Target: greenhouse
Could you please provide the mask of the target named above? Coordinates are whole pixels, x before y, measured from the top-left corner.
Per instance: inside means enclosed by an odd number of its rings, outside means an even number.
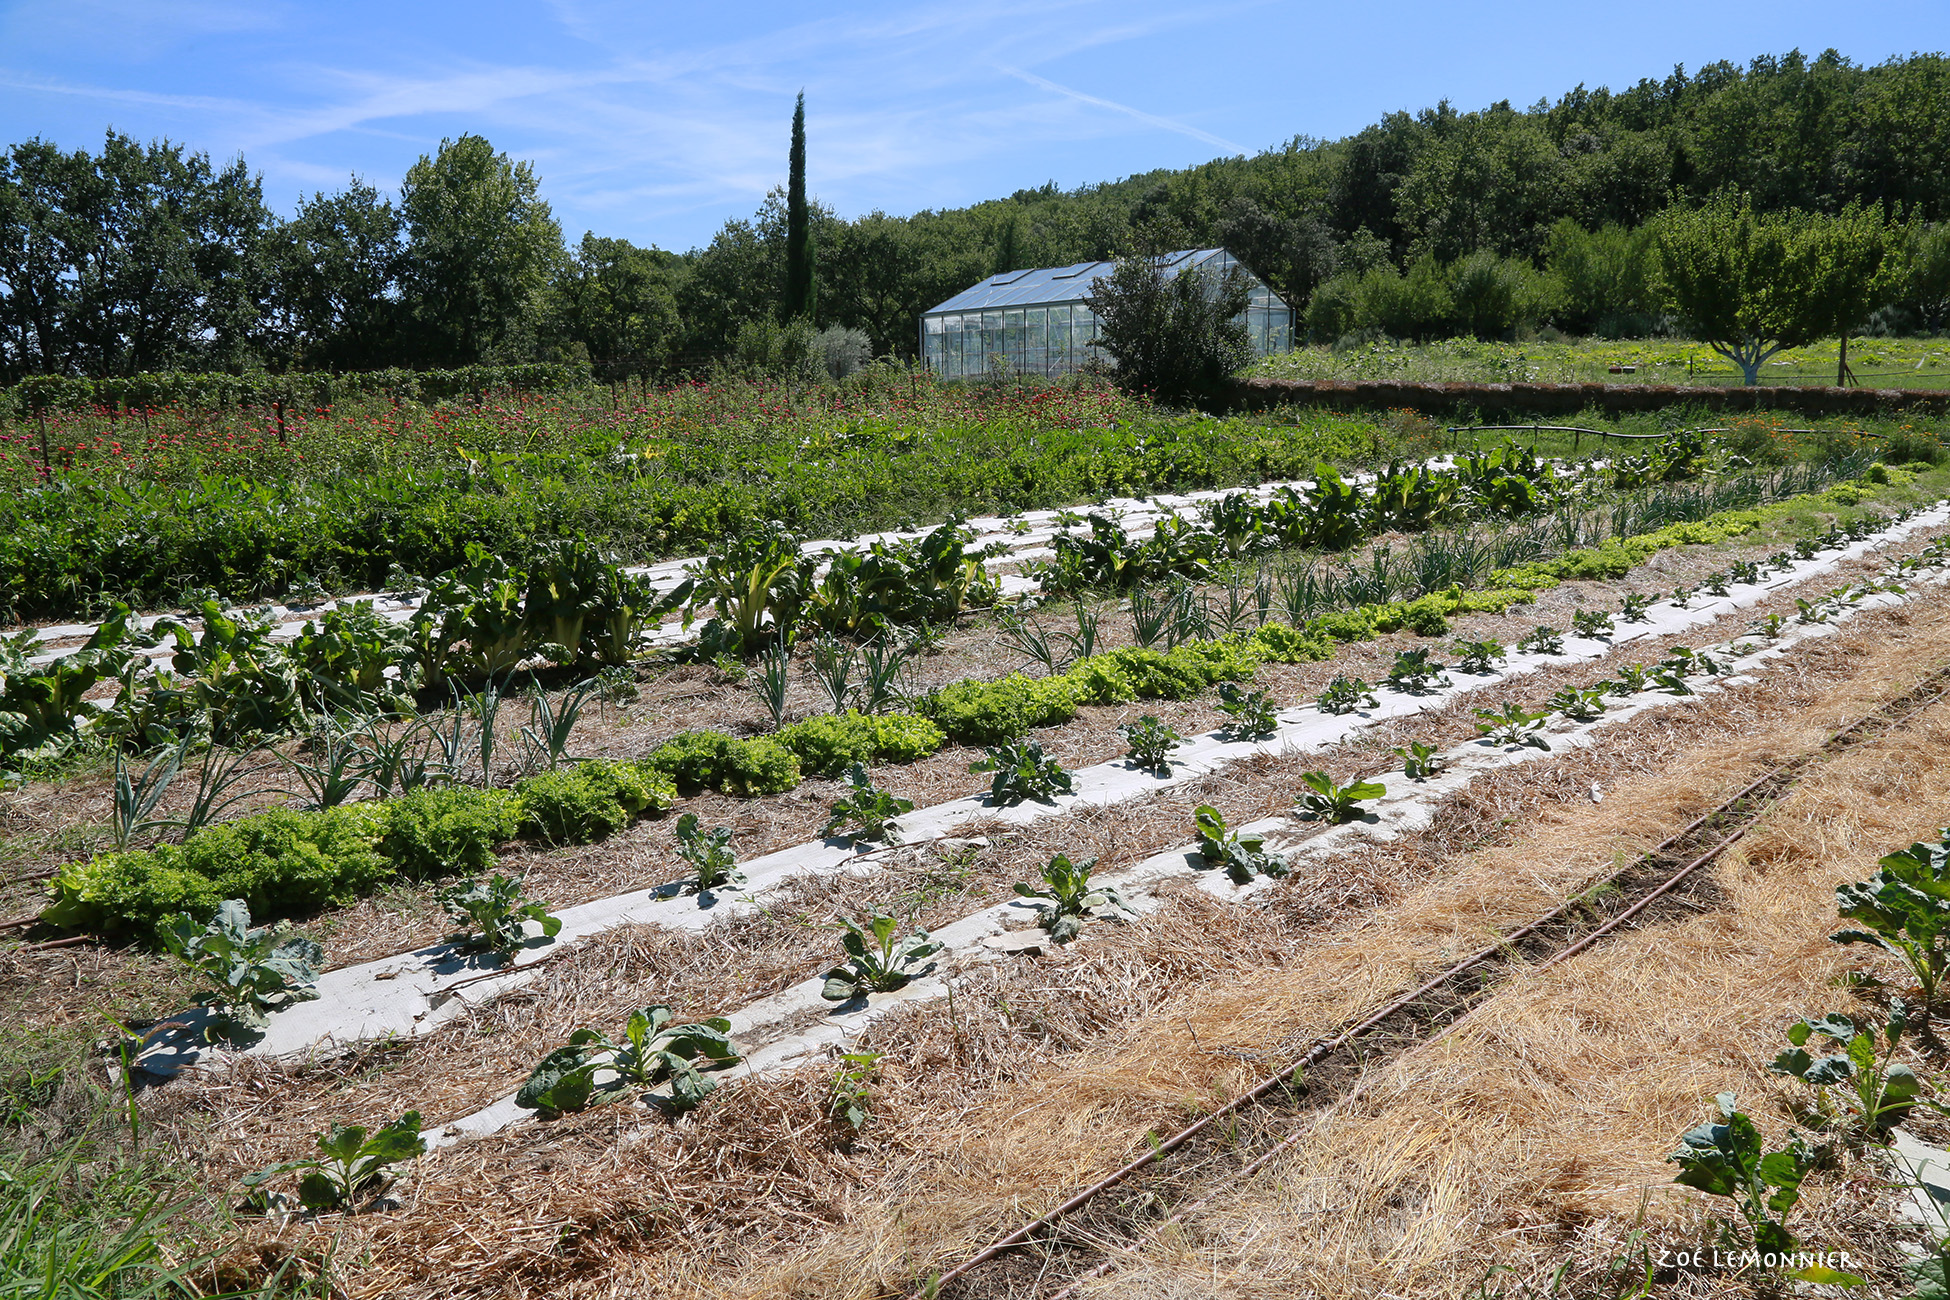
[[[1114,262],[1094,261],[1063,267],[1005,272],[983,281],[922,314],[920,342],[926,364],[945,378],[985,375],[998,364],[1017,372],[1057,376],[1077,370],[1098,353],[1091,345],[1097,334],[1097,319],[1087,303],[1099,279],[1112,271]],[[1182,271],[1197,268],[1219,276],[1236,267],[1248,278],[1250,291],[1249,306],[1239,319],[1246,326],[1255,357],[1287,351],[1291,342],[1291,312],[1285,302],[1224,248],[1176,251],[1161,258],[1162,265]]]

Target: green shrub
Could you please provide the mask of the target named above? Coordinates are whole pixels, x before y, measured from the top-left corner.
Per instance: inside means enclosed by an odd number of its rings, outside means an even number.
[[[1307,635],[1282,622],[1267,622],[1255,630],[1250,639],[1256,653],[1264,661],[1282,663],[1297,663],[1325,660],[1332,657],[1332,648],[1319,637]]]
[[[739,798],[780,793],[796,787],[800,779],[800,763],[790,750],[772,738],[745,740],[715,731],[692,731],[674,737],[642,760],[642,766],[668,776],[683,794],[710,788]]]
[[[676,786],[669,776],[641,765],[592,760],[527,777],[517,783],[521,829],[555,843],[583,843],[603,837],[625,827],[640,812],[668,809],[675,801]]]
[[[970,745],[995,745],[1020,737],[1031,728],[1068,721],[1077,714],[1077,690],[1065,676],[1034,679],[1016,673],[997,682],[958,682],[942,688],[926,700],[921,709],[955,742]]]
[[[514,838],[519,830],[521,804],[512,792],[453,786],[421,789],[367,806],[365,810],[378,834],[378,850],[401,874],[421,878],[480,872],[495,863],[494,846]]]
[[[913,715],[872,716],[850,711],[845,714],[821,715],[783,729],[773,738],[796,755],[803,770],[830,778],[842,775],[854,764],[910,763],[938,751],[946,740],[942,730],[926,718]]]

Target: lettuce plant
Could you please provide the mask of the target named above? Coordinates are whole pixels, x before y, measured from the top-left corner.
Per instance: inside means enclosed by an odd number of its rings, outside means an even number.
[[[545,1055],[516,1094],[516,1105],[546,1113],[563,1113],[620,1100],[638,1090],[669,1080],[672,1089],[665,1109],[679,1113],[695,1109],[718,1085],[698,1068],[700,1058],[711,1068],[734,1064],[742,1058],[728,1037],[730,1022],[722,1017],[673,1026],[674,1012],[666,1005],[653,1005],[632,1011],[625,1025],[622,1043],[614,1042],[601,1030],[580,1027],[572,1033],[568,1044]]]

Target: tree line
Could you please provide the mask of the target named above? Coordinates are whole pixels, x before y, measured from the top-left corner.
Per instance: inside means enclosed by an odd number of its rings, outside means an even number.
[[[1582,88],[1530,107],[1400,112],[1339,141],[1298,137],[1264,152],[1063,191],[1053,183],[965,208],[845,219],[802,195],[806,141],[801,104],[791,137],[795,191],[775,190],[751,218],[728,221],[706,246],[679,254],[590,233],[568,245],[530,167],[469,134],[418,160],[390,199],[362,180],[303,200],[289,220],[272,215],[242,159],[221,167],[181,146],[109,134],[97,155],[34,139],[0,154],[0,380],[35,373],[122,375],[157,369],[328,369],[588,361],[601,373],[656,373],[704,358],[776,346],[777,323],[800,315],[817,328],[861,331],[875,354],[913,355],[918,314],[989,274],[1167,247],[1227,246],[1296,306],[1316,339],[1372,330],[1411,338],[1548,324],[1575,333],[1647,333],[1663,313],[1655,217],[1738,193],[1756,214],[1872,212],[1899,231],[1907,275],[1887,278],[1871,312],[1877,329],[1942,329],[1950,305],[1950,179],[1941,144],[1950,137],[1950,58],[1924,53],[1865,67],[1831,52],[1712,64],[1617,92]]]

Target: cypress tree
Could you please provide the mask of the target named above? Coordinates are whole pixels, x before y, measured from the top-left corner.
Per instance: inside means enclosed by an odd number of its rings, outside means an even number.
[[[787,235],[785,281],[783,306],[786,319],[801,317],[811,320],[815,312],[814,258],[806,193],[805,164],[804,98],[802,90],[798,97],[792,124],[787,210]]]

